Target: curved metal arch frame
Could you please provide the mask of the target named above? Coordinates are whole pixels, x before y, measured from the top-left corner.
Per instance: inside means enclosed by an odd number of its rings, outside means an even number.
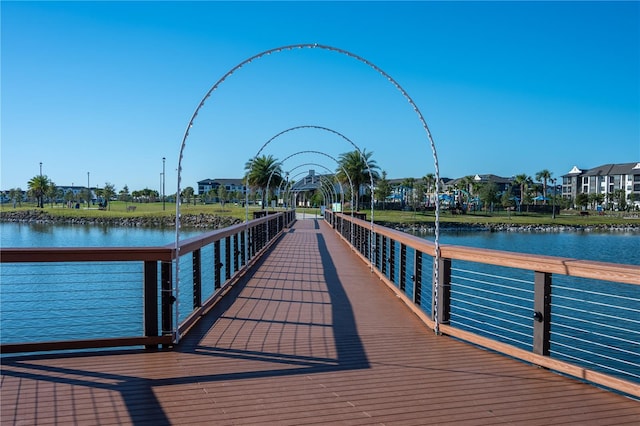
[[[371,200],[371,229],[373,233],[374,215],[373,188],[374,187],[373,176],[371,170],[367,161],[359,147],[351,140],[342,133],[326,127],[314,125],[302,125],[296,126],[284,130],[278,133],[265,142],[261,147],[251,161],[255,161],[264,149],[272,142],[279,137],[290,132],[302,129],[313,129],[326,131],[340,137],[353,146],[360,155],[364,162],[367,168],[370,180]],[[349,175],[347,175],[353,190],[353,184]],[[248,208],[246,214],[246,220],[248,220]],[[370,265],[373,269],[373,264]]]
[[[328,45],[324,45],[316,43],[302,43],[277,47],[261,52],[239,63],[222,76],[209,90],[202,99],[190,119],[182,139],[179,154],[177,171],[176,212],[176,228],[175,255],[177,260],[176,265],[175,279],[176,285],[174,289],[177,298],[179,291],[179,237],[181,216],[180,212],[181,196],[180,192],[182,161],[187,140],[191,129],[200,110],[214,91],[229,77],[244,66],[265,56],[289,50],[306,49],[320,49],[338,53],[352,58],[368,66],[383,76],[397,89],[413,108],[426,133],[432,152],[435,170],[435,185],[436,195],[439,191],[440,176],[437,152],[431,132],[422,113],[411,97],[397,81],[375,64],[360,56],[346,50]],[[437,302],[439,290],[439,261],[440,257],[439,236],[439,218],[440,212],[439,203],[436,203],[435,214],[434,261],[434,301],[435,305],[433,314],[434,320],[434,332],[439,335],[439,323]],[[180,337],[178,331],[178,306],[176,308],[175,342],[179,341]],[[372,225],[372,235],[374,230]]]
[[[327,167],[321,164],[317,163],[305,163],[298,165],[289,170],[287,173],[290,173],[299,168],[304,166],[308,166],[311,165],[320,167],[331,173],[333,173],[333,171]],[[342,185],[336,178],[336,182],[340,185],[341,192],[342,190],[341,194],[344,198],[344,192],[342,186]],[[332,189],[334,189],[334,193],[335,194],[337,199],[337,193],[335,192],[335,188]],[[321,176],[318,177],[322,180],[324,178]],[[320,187],[319,189],[321,190],[324,188]],[[328,178],[324,180],[328,181]]]
[[[344,167],[340,166],[339,161],[334,157],[330,155],[320,151],[310,150],[305,150],[303,151],[299,151],[295,153],[291,154],[279,162],[282,164],[289,159],[297,155],[306,154],[310,153],[311,154],[316,154],[325,156],[336,162],[348,178],[351,190],[352,196],[352,204],[353,202],[353,194],[354,188],[353,183],[351,177]],[[267,192],[269,188],[269,183],[273,174],[273,171],[270,175],[267,185]],[[341,190],[343,185],[340,184]]]

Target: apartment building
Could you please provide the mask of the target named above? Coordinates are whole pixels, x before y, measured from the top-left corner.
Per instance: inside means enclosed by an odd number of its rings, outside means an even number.
[[[198,195],[204,195],[208,193],[212,189],[217,191],[220,186],[224,186],[228,194],[229,193],[238,192],[244,194],[245,190],[244,181],[243,179],[206,179],[198,182]]]
[[[640,162],[638,163],[606,164],[593,168],[584,170],[575,166],[566,174],[562,176],[562,196],[567,199],[575,200],[576,196],[581,193],[590,194],[603,194],[605,204],[616,203],[614,196],[618,191],[622,191],[625,199],[628,205],[633,206],[640,207]]]

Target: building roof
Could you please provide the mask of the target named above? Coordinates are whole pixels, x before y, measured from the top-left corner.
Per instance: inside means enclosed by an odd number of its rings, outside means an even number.
[[[596,167],[588,170],[584,172],[584,176],[604,176],[623,175],[627,175],[636,173],[640,174],[640,163],[623,163],[619,164],[607,164]]]

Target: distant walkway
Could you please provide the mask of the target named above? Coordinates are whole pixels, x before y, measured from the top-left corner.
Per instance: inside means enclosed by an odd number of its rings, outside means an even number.
[[[350,425],[501,424],[526,425],[573,424],[638,424],[640,403],[461,342],[444,336],[436,336],[418,320],[322,220],[299,220],[252,272],[172,351],[147,353],[140,351],[77,354],[69,356],[44,355],[2,362],[1,425],[28,424],[240,425],[255,424],[266,425],[339,424]]]

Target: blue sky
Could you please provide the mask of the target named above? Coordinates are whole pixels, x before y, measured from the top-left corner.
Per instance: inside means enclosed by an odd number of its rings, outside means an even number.
[[[640,2],[46,2],[1,2],[1,189],[26,188],[28,180],[39,173],[39,168],[57,184],[103,186],[107,181],[119,189],[159,189],[164,156],[167,194],[175,192],[179,151],[187,124],[206,92],[228,71],[252,55],[284,45],[318,43],[350,51],[372,62],[394,78],[414,100],[427,121],[436,144],[441,176],[452,178],[485,173],[509,176],[548,169],[558,178],[575,166],[588,169],[605,163],[640,162]],[[240,178],[246,164],[271,137],[287,129],[304,125],[330,128],[369,152],[389,178],[420,177],[435,170],[427,136],[411,106],[389,82],[365,64],[339,53],[320,49],[298,49],[265,56],[235,71],[207,100],[194,123],[185,146],[181,187],[194,186],[204,178]],[[334,158],[354,148],[345,140],[330,132],[309,128],[288,132],[267,144],[261,152],[285,160],[284,171],[305,163],[318,163],[335,170]],[[329,156],[302,152],[319,151]]]

